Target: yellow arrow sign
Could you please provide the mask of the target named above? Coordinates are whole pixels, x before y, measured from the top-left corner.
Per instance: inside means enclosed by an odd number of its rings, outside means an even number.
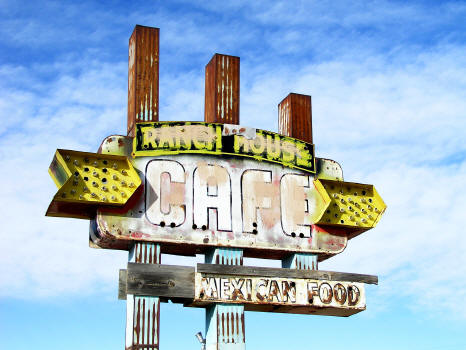
[[[332,180],[319,179],[314,181],[316,189],[321,193],[327,194],[330,198],[330,202],[320,218],[316,220],[315,224],[320,225],[341,226],[345,227],[358,228],[365,230],[375,227],[379,221],[386,208],[386,205],[378,193],[373,185],[355,183]]]
[[[59,189],[54,197],[46,215],[50,216],[89,217],[86,213],[82,215],[76,214],[80,206],[98,205],[103,206],[123,206],[134,193],[141,184],[141,180],[136,171],[125,156],[111,155],[64,150],[57,150],[49,169],[49,173]],[[73,213],[53,210],[54,203],[68,203],[68,209],[73,203]]]

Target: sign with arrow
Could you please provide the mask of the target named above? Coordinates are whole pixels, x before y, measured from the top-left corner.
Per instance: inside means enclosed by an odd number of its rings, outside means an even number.
[[[337,163],[329,160],[317,159],[316,174],[274,161],[269,162],[250,156],[235,156],[218,153],[223,143],[212,140],[211,146],[200,136],[186,136],[184,131],[176,133],[179,128],[185,129],[194,124],[177,122],[165,126],[167,136],[154,136],[154,130],[146,132],[148,136],[137,136],[141,128],[136,123],[136,138],[111,136],[102,143],[101,152],[125,157],[141,177],[142,189],[131,199],[131,205],[118,208],[107,205],[98,208],[92,238],[94,243],[104,248],[119,248],[137,240],[165,243],[164,252],[192,254],[220,245],[246,249],[248,256],[260,257],[264,251],[276,258],[280,258],[292,252],[321,253],[322,259],[343,251],[349,238],[375,226],[386,206],[372,186],[343,182],[341,169]],[[242,130],[242,135],[248,135],[249,143],[254,144],[257,131],[246,127],[225,124],[221,128]],[[141,152],[138,137],[142,140],[150,138],[154,140],[150,149]],[[212,137],[216,136],[215,125],[204,124],[194,126],[211,127]],[[201,140],[209,150],[200,149]],[[218,133],[220,139],[224,142],[227,138]]]
[[[245,350],[244,310],[342,316],[348,316],[364,310],[366,306],[364,283],[378,283],[375,276],[318,271],[318,262],[342,252],[350,239],[376,226],[387,207],[373,185],[344,181],[342,168],[335,160],[316,157],[312,137],[311,96],[291,93],[278,104],[278,133],[239,125],[239,57],[215,54],[206,67],[206,82],[204,122],[160,122],[158,94],[159,46],[159,29],[137,25],[129,41],[128,108],[127,136],[113,135],[104,139],[97,153],[57,149],[48,171],[58,188],[45,215],[90,219],[90,243],[92,247],[128,250],[128,270],[120,270],[119,296],[127,300],[126,349],[159,348],[159,301],[183,302],[185,306],[206,307],[206,349]],[[185,255],[205,254],[205,264],[193,267],[160,265],[162,253]],[[282,268],[272,269],[243,266],[243,256],[281,260]]]
[[[136,124],[136,138],[111,136],[103,141],[99,154],[60,150],[56,152],[49,171],[59,188],[46,214],[52,216],[65,216],[95,219],[92,232],[93,243],[104,248],[118,248],[127,246],[130,242],[141,240],[166,244],[165,252],[193,254],[220,245],[246,249],[248,256],[260,257],[266,251],[278,259],[291,252],[320,253],[322,259],[341,252],[346,247],[348,239],[375,226],[386,207],[373,186],[342,181],[342,171],[337,163],[323,159],[316,159],[315,172],[298,168],[304,159],[314,159],[312,146],[292,139],[276,137],[277,147],[260,146],[261,142],[270,141],[273,134],[237,125],[200,123],[172,123]],[[245,144],[245,139],[251,146],[239,148],[233,145],[228,153],[228,145]],[[251,155],[250,149],[263,149],[262,153]],[[282,156],[274,159],[269,153]],[[225,130],[230,130],[225,137]]]

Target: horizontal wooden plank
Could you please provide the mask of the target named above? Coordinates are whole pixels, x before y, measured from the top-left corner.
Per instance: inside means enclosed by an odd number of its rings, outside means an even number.
[[[128,263],[127,280],[126,290],[127,294],[154,296],[173,298],[190,299],[194,298],[194,267],[176,266],[172,265],[152,264]]]
[[[126,300],[126,296],[127,294],[126,290],[127,278],[127,270],[123,269],[120,269],[119,272],[119,279],[118,298],[120,300]]]
[[[245,310],[252,311],[341,316],[349,316],[365,309],[365,292],[363,283],[372,283],[377,282],[377,278],[372,276],[325,271],[308,271],[287,269],[208,264],[198,264],[196,273],[194,267],[154,264],[139,264],[129,263],[127,271],[121,269],[120,274],[119,297],[124,298],[128,294],[144,296],[158,296],[162,302],[172,301],[182,303],[186,306],[197,307],[206,307],[216,303],[241,304],[245,306]]]
[[[202,264],[200,262],[197,266],[197,272],[199,273],[225,275],[251,276],[264,277],[296,278],[303,279],[325,280],[332,281],[340,281],[357,282],[369,284],[378,284],[378,277],[373,275],[337,272],[316,270],[302,270],[282,268],[273,268],[263,267],[232,265]]]

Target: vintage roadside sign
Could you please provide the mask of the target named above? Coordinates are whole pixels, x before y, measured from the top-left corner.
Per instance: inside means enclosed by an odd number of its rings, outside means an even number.
[[[90,219],[90,247],[129,250],[128,268],[120,271],[119,298],[127,300],[126,349],[159,348],[159,302],[171,300],[192,307],[206,308],[206,349],[245,349],[244,311],[255,311],[340,316],[349,316],[366,309],[365,284],[377,284],[377,276],[318,271],[318,262],[342,252],[350,239],[376,226],[387,207],[373,185],[344,181],[342,168],[336,161],[316,156],[312,136],[311,96],[290,93],[278,106],[279,133],[239,125],[239,57],[215,54],[206,68],[205,112],[203,121],[159,121],[158,81],[159,29],[137,25],[129,41],[128,110],[127,135],[111,135],[104,139],[97,153],[58,149],[48,170],[58,188],[45,215]],[[205,263],[194,267],[161,265],[161,253],[184,255],[205,254]],[[283,268],[266,268],[243,266],[243,257],[281,259]]]
[[[385,208],[373,186],[342,182],[342,171],[338,163],[324,159],[316,159],[317,168],[314,173],[298,169],[297,148],[292,165],[290,155],[283,164],[276,159],[266,162],[267,155],[265,151],[257,158],[248,154],[220,153],[226,143],[234,144],[237,134],[222,137],[221,130],[230,129],[242,130],[240,137],[248,135],[247,141],[253,145],[258,131],[247,127],[224,124],[220,130],[217,125],[185,123],[178,122],[173,124],[154,123],[141,128],[136,124],[136,138],[111,136],[102,143],[101,150],[102,154],[116,154],[127,157],[142,179],[142,188],[139,197],[132,198],[131,205],[122,208],[107,206],[100,207],[97,211],[95,228],[91,236],[94,243],[105,248],[125,248],[133,241],[144,240],[168,244],[163,250],[168,253],[184,252],[191,255],[216,246],[243,248],[247,256],[261,257],[265,249],[270,257],[281,258],[292,252],[320,253],[322,259],[343,251],[349,238],[374,226]],[[184,132],[193,126],[197,128],[201,126],[208,129],[196,129],[201,134],[184,137]],[[308,155],[299,156],[305,159],[314,159],[312,152],[313,147],[307,147]],[[164,129],[167,136],[154,136],[156,132]],[[144,127],[148,136],[137,135]],[[185,130],[175,137],[177,130]],[[153,145],[149,147],[140,146],[149,143]],[[211,148],[207,152],[202,147]],[[117,186],[116,194],[122,186]],[[290,145],[293,139],[287,138]]]

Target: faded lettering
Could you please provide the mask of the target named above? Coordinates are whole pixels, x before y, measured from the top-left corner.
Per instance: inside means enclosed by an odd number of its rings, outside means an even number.
[[[310,200],[308,194],[310,190],[311,181],[307,175],[287,174],[282,177],[280,184],[281,202],[282,211],[281,216],[283,230],[286,234],[292,236],[307,237],[311,237],[311,225],[309,211]]]
[[[251,157],[257,159],[281,164],[287,167],[296,168],[315,174],[314,146],[300,140],[263,130],[251,129],[248,135],[223,133],[224,125],[198,122],[154,122],[152,123],[137,123],[133,152],[133,156],[154,156],[184,153],[198,153],[219,155],[224,154],[245,157]]]
[[[365,307],[364,301],[361,300],[361,293],[362,285],[347,282],[327,281],[300,279],[270,278],[262,277],[232,277],[226,276],[222,277],[206,276],[198,274],[198,279],[200,275],[200,288],[196,287],[196,299],[203,300],[210,300],[220,302],[236,302],[240,301],[245,302],[278,304],[289,305],[308,305],[326,307]]]
[[[224,231],[231,231],[232,227],[231,208],[231,183],[229,174],[226,169],[217,165],[203,164],[194,170],[193,181],[194,200],[193,221],[194,225],[200,228],[206,229],[206,228]],[[216,212],[216,224],[214,227],[212,212]]]
[[[172,224],[179,227],[185,220],[184,192],[185,188],[184,184],[185,175],[183,166],[179,162],[168,160],[153,160],[148,163],[147,167],[146,178],[147,182],[146,187],[146,216],[149,221],[154,224],[163,226]]]
[[[259,218],[258,212],[261,212],[262,210],[271,209],[272,205],[272,200],[277,196],[271,197],[275,194],[272,189],[272,177],[270,171],[254,170],[246,170],[241,177],[242,210],[243,226],[243,232],[253,233],[257,233]]]

